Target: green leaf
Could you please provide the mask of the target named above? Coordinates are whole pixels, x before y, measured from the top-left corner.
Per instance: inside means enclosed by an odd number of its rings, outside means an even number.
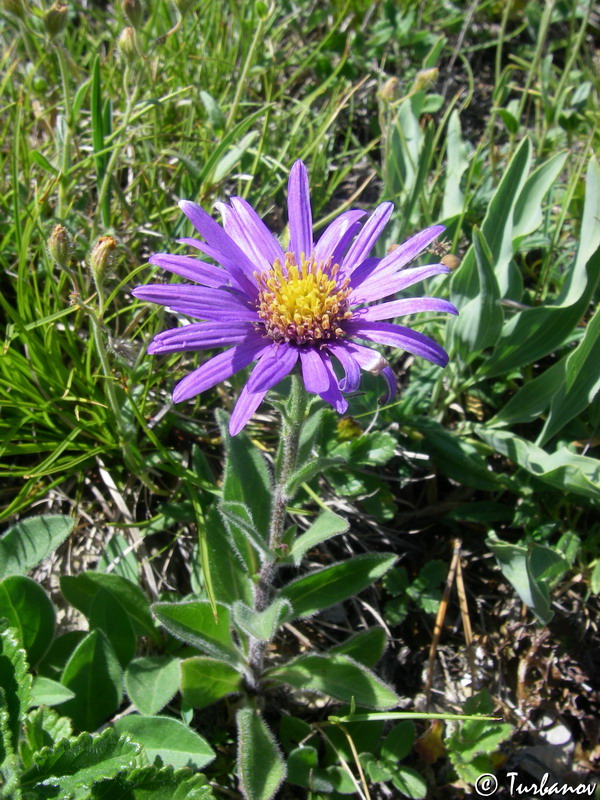
[[[44,705],[49,706],[58,705],[70,699],[74,698],[74,693],[66,687],[60,683],[51,679],[41,676],[37,676],[33,681],[31,701],[31,705],[36,706]]]
[[[88,800],[92,786],[135,766],[141,750],[140,745],[120,736],[114,729],[108,728],[100,734],[92,736],[88,733],[83,733],[76,739],[63,739],[52,748],[44,748],[33,755],[34,765],[24,775],[22,779],[23,788],[27,791],[34,792],[34,796],[70,798],[68,800]]]
[[[242,675],[228,664],[220,660],[208,657],[198,656],[181,661],[181,690],[185,703],[194,708],[203,708],[230,694],[238,693],[242,688]]]
[[[14,800],[22,800],[22,795],[20,787],[20,761],[17,755],[11,729],[11,720],[4,689],[0,685],[0,796]]]
[[[385,629],[380,627],[375,627],[367,630],[362,631],[351,637],[341,644],[329,649],[328,653],[335,654],[346,655],[363,665],[369,667],[374,667],[380,659],[386,649],[387,643],[387,635]]]
[[[154,614],[173,636],[215,657],[233,664],[238,664],[240,660],[240,653],[233,642],[229,608],[221,604],[217,604],[218,616],[215,620],[210,603],[206,601],[186,601],[178,603],[156,603],[151,607]]]
[[[577,255],[574,264],[568,272],[560,295],[553,304],[531,308],[515,314],[506,324],[495,352],[480,368],[479,374],[491,377],[505,374],[511,370],[536,361],[552,352],[562,345],[586,311],[595,290],[600,273],[600,168],[595,158],[591,158],[586,177],[586,194]]]
[[[87,571],[75,576],[62,576],[60,580],[61,590],[67,601],[89,618],[91,612],[94,599],[100,590],[104,590],[110,593],[128,615],[137,635],[150,636],[156,643],[161,641],[153,621],[148,601],[140,588],[135,584],[119,575]]]
[[[441,218],[447,220],[463,212],[464,196],[460,186],[462,176],[469,164],[468,155],[468,147],[462,137],[459,113],[455,110],[449,115],[446,138],[447,148],[447,162],[442,211]]]
[[[453,329],[454,340],[460,344],[460,351],[464,361],[469,362],[485,349],[494,347],[501,335],[504,317],[500,301],[500,292],[494,269],[493,256],[483,234],[477,227],[473,229],[473,241],[479,286],[478,294],[461,308],[459,318],[454,322]]]
[[[596,562],[596,563],[592,571],[590,582],[590,587],[591,591],[595,594],[600,594],[600,560]]]
[[[37,667],[37,673],[46,677],[59,680],[66,664],[76,647],[85,637],[87,632],[80,630],[73,630],[54,638],[49,648],[45,654],[42,660]]]
[[[370,553],[357,556],[350,560],[327,567],[299,578],[283,587],[279,593],[279,597],[289,600],[294,611],[287,619],[309,616],[358,593],[383,576],[397,562],[397,556],[388,554]]]
[[[110,641],[123,669],[135,655],[136,647],[136,638],[130,617],[115,595],[105,589],[100,589],[94,597],[89,611],[89,623],[90,631],[97,628],[102,630]]]
[[[257,532],[257,527],[252,516],[250,509],[243,503],[235,501],[223,501],[219,506],[219,510],[223,518],[232,541],[234,548],[242,535],[257,552],[261,558],[261,561],[268,560],[270,556],[270,552],[263,536]]]
[[[520,193],[514,209],[512,237],[518,247],[518,241],[539,228],[543,224],[542,205],[543,199],[555,183],[565,163],[568,153],[561,152],[556,154],[535,169],[528,178]]]
[[[600,464],[597,459],[573,454],[566,448],[562,448],[551,454],[511,432],[497,429],[487,429],[483,426],[474,426],[475,432],[488,444],[540,480],[565,492],[573,492],[594,501],[598,500],[600,489]]]
[[[141,714],[151,716],[156,714],[166,706],[178,691],[180,674],[179,665],[179,659],[166,656],[149,656],[137,658],[130,662],[125,672],[125,686],[128,696]]]
[[[75,522],[72,518],[61,515],[42,515],[22,520],[8,530],[0,540],[0,580],[9,575],[24,575],[30,570],[35,567],[55,551],[73,530]]]
[[[288,617],[291,611],[291,605],[288,601],[278,598],[260,613],[238,601],[233,607],[233,618],[238,629],[255,638],[264,641],[270,641],[274,636],[282,620]]]
[[[302,483],[309,481],[315,476],[322,474],[331,467],[338,466],[344,463],[344,459],[340,457],[318,457],[305,462],[300,462],[301,466],[293,472],[287,480],[285,486],[286,493],[289,498],[293,497]]]
[[[253,601],[253,587],[249,575],[243,565],[242,560],[231,543],[217,510],[214,506],[206,513],[206,528],[205,532],[211,576],[217,601],[229,605],[238,600],[250,605]]]
[[[402,765],[393,773],[392,782],[396,789],[405,796],[419,800],[427,796],[427,784],[423,776],[413,769]]]
[[[31,578],[20,576],[9,576],[0,583],[0,617],[5,617],[9,623],[18,633],[21,642],[27,653],[29,662],[33,665],[37,664],[48,648],[54,635],[55,617],[54,608],[49,598],[41,586]]]
[[[412,749],[415,738],[415,727],[413,722],[409,720],[405,720],[395,725],[386,736],[381,747],[381,758],[392,763],[392,765],[396,765],[408,755]]]
[[[72,719],[75,726],[80,730],[94,730],[117,710],[122,700],[122,673],[118,660],[110,643],[103,632],[99,629],[90,632],[77,647],[66,665],[61,680],[62,684],[75,693],[75,698],[63,704],[61,711]]]
[[[170,766],[159,768],[155,766],[145,766],[124,772],[116,777],[95,785],[90,796],[90,800],[167,800],[214,800],[214,795],[204,776],[198,773],[192,775],[188,769],[176,771]]]
[[[334,788],[333,784],[325,778],[322,777],[323,771],[318,769],[318,755],[317,750],[313,747],[304,745],[293,749],[290,753],[287,759],[287,776],[286,783],[301,786],[309,789],[314,792],[333,792]]]
[[[110,567],[113,573],[127,579],[136,585],[138,581],[138,565],[135,553],[131,548],[125,537],[118,533],[114,533],[108,541],[103,550],[96,566],[96,571],[106,573]]]
[[[345,519],[334,513],[329,511],[324,511],[319,516],[310,526],[307,531],[298,537],[294,543],[287,559],[291,561],[297,566],[300,564],[304,556],[309,550],[336,535],[346,532],[349,528],[349,524]]]
[[[0,618],[0,686],[2,690],[2,704],[5,715],[3,726],[8,728],[12,737],[11,743],[5,742],[4,746],[7,750],[7,756],[12,752],[16,751],[20,728],[31,701],[31,686],[32,680],[28,670],[25,651],[23,650],[16,631],[7,624],[6,620]],[[2,754],[0,749],[0,764]]]
[[[259,135],[258,131],[250,131],[242,138],[238,144],[228,150],[226,154],[222,157],[216,165],[212,178],[215,183],[220,183],[240,161],[245,153]]]
[[[164,716],[127,715],[116,721],[114,727],[121,735],[128,734],[132,740],[142,745],[151,764],[158,756],[166,764],[170,764],[176,768],[188,767],[192,769],[200,769],[215,759],[215,753],[206,740],[177,719]]]
[[[236,719],[238,730],[238,770],[242,792],[246,800],[269,800],[276,794],[286,775],[286,767],[283,758],[272,734],[263,720],[254,709],[244,708],[238,711]]]
[[[226,118],[215,99],[207,92],[200,89],[199,96],[204,107],[211,125],[216,130],[224,130]]]
[[[71,721],[66,717],[61,716],[51,708],[41,707],[30,712],[26,717],[23,727],[24,738],[29,752],[27,767],[31,766],[33,754],[44,747],[51,747],[61,739],[70,738],[72,734]],[[21,751],[23,754],[23,748],[21,744]]]
[[[600,345],[600,308],[587,326],[585,334],[579,345],[565,360],[564,378],[557,392],[553,395],[550,407],[550,412],[543,429],[536,443],[542,447],[572,419],[587,407],[593,400],[600,388],[600,372],[597,368]]]
[[[264,673],[265,680],[288,684],[298,689],[318,692],[346,702],[354,701],[359,706],[377,709],[389,709],[398,705],[399,699],[395,692],[365,667],[347,656],[335,654],[301,656],[280,667],[271,668]]]

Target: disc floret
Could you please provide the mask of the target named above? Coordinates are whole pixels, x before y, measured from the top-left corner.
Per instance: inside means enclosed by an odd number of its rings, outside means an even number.
[[[259,290],[257,305],[258,314],[264,322],[267,334],[274,341],[283,341],[299,345],[329,341],[344,336],[343,322],[351,317],[348,299],[351,292],[349,277],[338,283],[339,264],[332,264],[331,259],[320,261],[313,256],[307,259],[303,253],[298,266],[294,252],[286,252],[284,264],[277,258],[269,272],[255,274]]]

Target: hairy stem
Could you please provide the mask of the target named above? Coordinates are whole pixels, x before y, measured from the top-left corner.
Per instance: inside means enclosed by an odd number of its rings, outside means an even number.
[[[281,545],[285,530],[286,508],[289,499],[286,487],[289,479],[295,470],[297,461],[299,441],[307,403],[307,396],[300,374],[292,374],[292,383],[287,412],[283,415],[281,432],[282,440],[282,455],[280,467],[277,473],[272,503],[269,536],[269,549],[273,556],[262,565],[255,588],[254,607],[257,612],[263,611],[269,604],[272,592],[272,586],[276,573],[276,554]],[[256,689],[262,672],[264,652],[267,642],[250,637],[249,646],[249,662],[254,678]]]

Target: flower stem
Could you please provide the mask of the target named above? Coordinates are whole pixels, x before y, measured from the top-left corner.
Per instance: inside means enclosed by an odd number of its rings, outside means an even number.
[[[65,219],[68,202],[68,180],[67,176],[71,163],[71,130],[73,122],[72,116],[71,95],[69,83],[70,79],[65,54],[60,44],[55,47],[60,70],[62,84],[65,122],[64,129],[64,138],[62,143],[61,172],[59,187],[58,219]]]
[[[287,492],[287,484],[296,467],[300,437],[307,404],[307,396],[300,374],[292,374],[291,379],[292,384],[286,412],[282,416],[282,455],[280,467],[277,473],[272,502],[269,536],[269,549],[273,557],[265,561],[260,570],[255,588],[254,611],[261,612],[268,606],[271,598],[272,586],[276,573],[276,555],[281,544],[285,530],[286,508],[289,498]],[[249,644],[249,663],[252,671],[256,690],[262,672],[264,652],[267,642],[250,637]]]

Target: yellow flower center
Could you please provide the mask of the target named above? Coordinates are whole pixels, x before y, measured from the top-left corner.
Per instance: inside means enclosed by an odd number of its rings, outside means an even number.
[[[275,341],[289,341],[299,344],[330,340],[345,335],[341,323],[353,315],[348,309],[349,278],[344,279],[339,285],[336,279],[339,268],[337,264],[331,265],[331,260],[317,261],[312,257],[308,260],[302,255],[301,264],[297,266],[295,254],[286,252],[284,265],[277,259],[268,273],[255,273],[259,291],[257,304],[259,316],[264,320],[267,334]]]

